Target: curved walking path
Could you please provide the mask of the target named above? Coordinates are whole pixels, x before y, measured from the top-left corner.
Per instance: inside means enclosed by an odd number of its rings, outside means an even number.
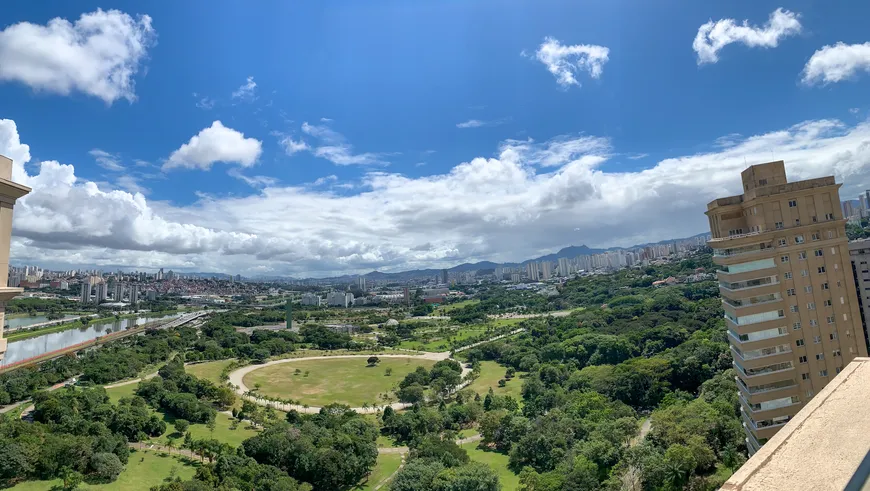
[[[239,396],[260,405],[270,407],[284,411],[294,410],[301,413],[314,414],[320,411],[320,407],[281,403],[265,398],[257,397],[249,394],[250,389],[246,386],[243,380],[245,375],[261,368],[279,364],[313,360],[348,358],[358,358],[367,359],[371,354],[355,355],[318,356],[282,359],[256,365],[248,365],[229,373],[229,382]],[[437,361],[445,360],[450,358],[450,352],[442,352],[438,353],[424,353],[415,355],[409,354],[381,354],[375,355],[382,358],[406,358]],[[393,404],[363,408],[362,407],[350,408],[356,412],[363,414],[374,414],[389,406],[396,410],[404,409],[412,405],[408,403],[397,402]],[[470,368],[462,366],[462,375],[463,379],[471,372]],[[470,381],[465,381],[456,388],[463,388]]]

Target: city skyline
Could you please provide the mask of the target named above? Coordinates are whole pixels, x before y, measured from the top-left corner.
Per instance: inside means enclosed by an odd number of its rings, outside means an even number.
[[[215,9],[192,3],[143,6],[119,1],[106,4],[14,4],[0,30],[0,153],[14,159],[13,179],[34,189],[16,208],[12,252],[13,263],[229,273],[242,275],[311,277],[435,268],[484,260],[503,263],[571,244],[613,247],[689,236],[705,228],[696,210],[714,197],[739,193],[738,173],[750,165],[778,159],[789,161],[790,180],[832,175],[843,184],[842,198],[852,199],[868,187],[870,127],[866,97],[870,48],[860,20],[870,7],[861,4],[818,11],[811,3],[737,2],[726,5],[685,5],[662,10],[652,5],[537,3],[534,8],[504,9],[499,3],[357,6],[224,5]],[[98,51],[96,39],[118,50]]]

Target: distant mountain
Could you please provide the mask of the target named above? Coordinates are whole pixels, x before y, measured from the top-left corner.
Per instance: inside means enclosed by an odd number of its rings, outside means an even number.
[[[560,258],[572,258],[585,255],[593,255],[603,253],[609,250],[614,250],[617,248],[607,249],[596,249],[590,248],[585,245],[579,246],[571,246],[563,248],[555,253],[524,261],[522,264],[526,264],[532,262],[540,262],[545,261],[556,262]]]

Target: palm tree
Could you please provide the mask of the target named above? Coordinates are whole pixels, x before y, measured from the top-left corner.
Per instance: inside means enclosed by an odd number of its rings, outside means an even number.
[[[174,438],[170,437],[168,437],[167,440],[167,446],[169,454],[171,455],[171,452],[175,442]]]

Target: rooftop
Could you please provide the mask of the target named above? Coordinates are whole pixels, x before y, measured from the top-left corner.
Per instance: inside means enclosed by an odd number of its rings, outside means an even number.
[[[860,490],[867,477],[866,463],[860,472],[856,472],[866,456],[870,460],[870,391],[870,358],[856,358],[848,365],[787,424],[735,473],[722,487],[722,491],[769,491],[805,489],[822,490],[843,490],[854,476]]]

